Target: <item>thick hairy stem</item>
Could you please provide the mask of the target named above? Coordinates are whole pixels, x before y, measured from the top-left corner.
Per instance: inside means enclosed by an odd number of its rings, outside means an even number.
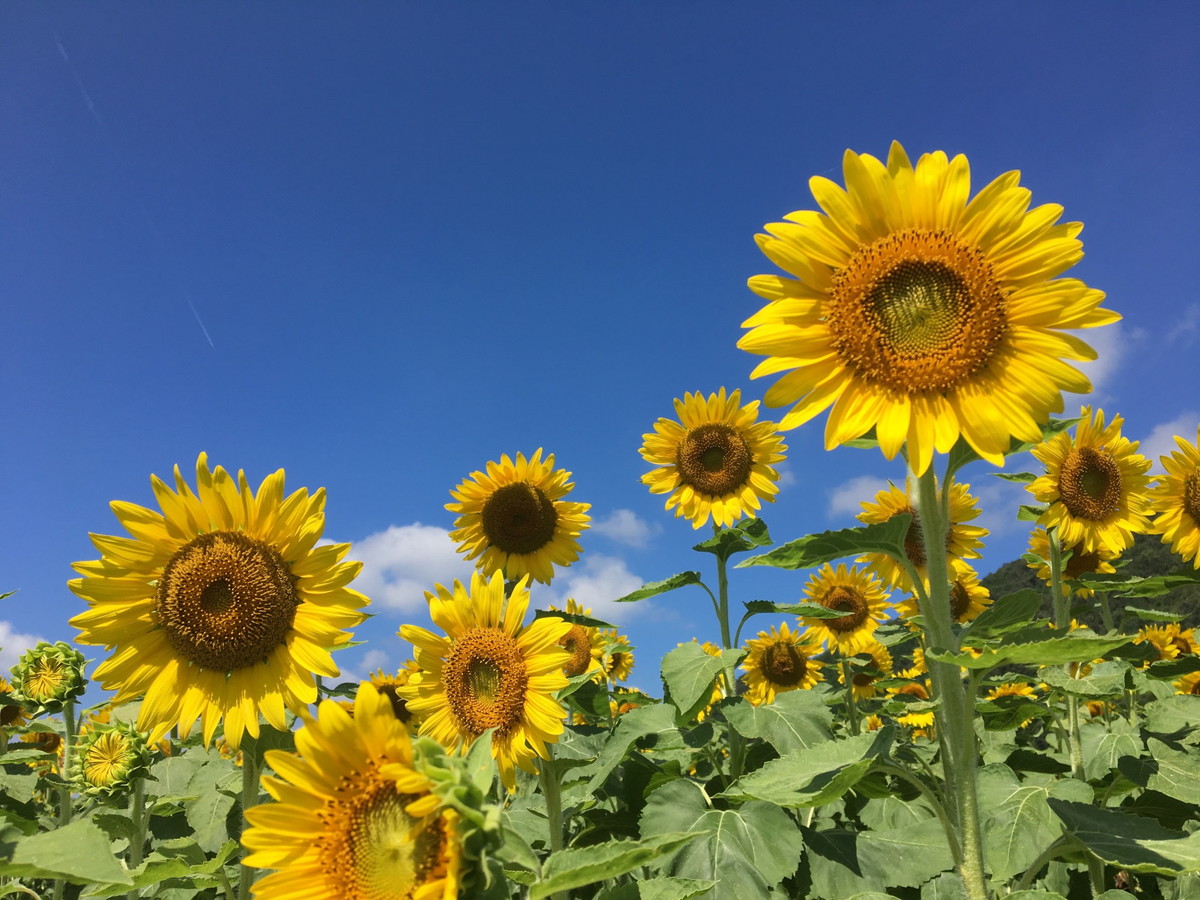
[[[1051,589],[1054,606],[1056,630],[1065,635],[1070,630],[1070,614],[1068,598],[1062,575],[1062,547],[1056,529],[1050,528],[1048,532],[1050,549]],[[1080,729],[1079,698],[1072,694],[1066,694],[1068,740],[1072,771],[1072,776],[1081,781],[1085,780]],[[1065,666],[1069,676],[1078,677],[1082,668],[1081,662]]]

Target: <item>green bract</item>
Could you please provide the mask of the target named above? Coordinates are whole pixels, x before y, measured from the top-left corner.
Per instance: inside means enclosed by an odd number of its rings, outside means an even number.
[[[86,661],[83,654],[64,642],[60,641],[53,644],[42,642],[25,652],[13,668],[12,694],[36,715],[61,711],[64,703],[80,697],[88,685],[84,672]]]

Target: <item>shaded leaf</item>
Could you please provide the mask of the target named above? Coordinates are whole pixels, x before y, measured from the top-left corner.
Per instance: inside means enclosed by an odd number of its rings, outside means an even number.
[[[965,628],[962,634],[963,641],[967,640],[968,636],[975,638],[1002,634],[1030,623],[1037,614],[1042,602],[1041,593],[1034,589],[1025,589],[1001,597],[984,610],[980,615]]]
[[[697,642],[692,641],[680,645],[666,654],[662,663],[662,677],[667,689],[670,701],[678,711],[677,722],[689,722],[712,698],[715,678],[730,665],[736,665],[745,653],[740,649],[723,651],[721,656],[710,656]]]
[[[641,738],[651,734],[677,731],[675,724],[675,710],[668,704],[657,703],[649,706],[639,707],[621,716],[614,731],[602,748],[595,762],[581,771],[580,775],[591,778],[586,789],[592,793],[600,788],[608,776],[625,757],[632,746]]]
[[[1159,825],[1156,821],[1086,804],[1051,798],[1048,802],[1070,832],[1103,861],[1135,872],[1174,875],[1184,872],[1200,871],[1200,831],[1189,835]]]

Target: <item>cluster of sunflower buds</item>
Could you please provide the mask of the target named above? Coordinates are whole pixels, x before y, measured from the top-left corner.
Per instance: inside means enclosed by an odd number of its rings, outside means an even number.
[[[61,711],[64,703],[80,697],[86,689],[87,679],[84,674],[86,662],[84,655],[63,641],[52,644],[42,642],[25,652],[13,668],[12,697],[23,703],[33,716]]]
[[[145,736],[132,723],[98,724],[80,736],[73,761],[70,776],[74,789],[88,796],[109,799],[123,794],[131,789],[137,779],[147,777],[153,754]]]

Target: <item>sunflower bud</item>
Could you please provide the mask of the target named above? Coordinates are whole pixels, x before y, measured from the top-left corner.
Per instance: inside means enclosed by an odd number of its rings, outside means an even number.
[[[148,773],[151,757],[151,751],[143,734],[131,723],[99,725],[79,737],[70,775],[72,783],[79,792],[93,797],[110,798],[118,796],[131,788],[136,779],[145,777]]]
[[[52,644],[42,642],[25,652],[13,668],[12,696],[22,702],[36,715],[61,711],[65,702],[76,699],[84,693],[87,683],[84,671],[86,661],[83,654],[62,641]]]

